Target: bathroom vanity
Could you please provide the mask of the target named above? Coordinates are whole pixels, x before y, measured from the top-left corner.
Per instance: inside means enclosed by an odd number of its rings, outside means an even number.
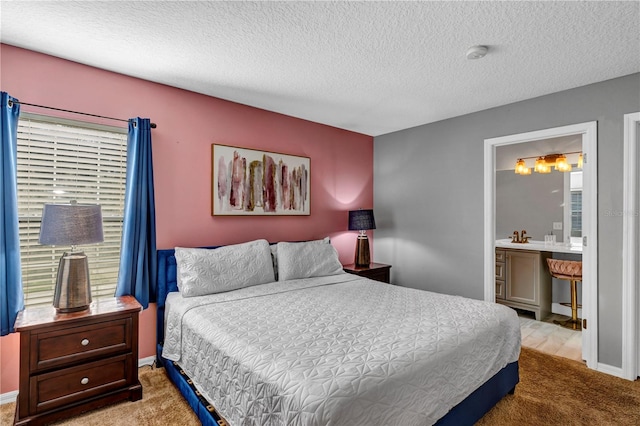
[[[552,278],[548,270],[546,259],[552,257],[553,253],[568,253],[581,254],[583,248],[579,246],[570,247],[564,244],[546,244],[541,241],[531,241],[527,243],[512,243],[510,239],[496,241],[495,257],[496,261],[495,265],[496,273],[496,302],[515,308],[533,312],[536,320],[540,320],[551,313],[552,284]]]
[[[582,254],[582,245],[568,245],[564,243],[557,243],[551,244],[536,240],[531,240],[527,243],[512,243],[510,238],[497,240],[495,242],[496,249],[524,250],[529,251],[541,251],[555,253]]]

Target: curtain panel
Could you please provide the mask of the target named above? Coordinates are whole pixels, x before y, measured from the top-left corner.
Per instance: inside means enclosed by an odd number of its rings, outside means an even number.
[[[149,119],[134,118],[129,120],[125,198],[124,214],[119,273],[116,291],[116,296],[133,295],[144,308],[148,307],[149,302],[156,302],[156,262],[155,208],[152,157],[151,123]]]
[[[14,323],[18,312],[24,308],[24,303],[21,279],[20,249],[17,197],[17,130],[20,107],[16,100],[5,92],[1,92],[1,109],[0,126],[1,140],[0,159],[2,174],[0,185],[0,201],[2,205],[0,212],[0,301],[1,335],[3,336],[13,332]]]

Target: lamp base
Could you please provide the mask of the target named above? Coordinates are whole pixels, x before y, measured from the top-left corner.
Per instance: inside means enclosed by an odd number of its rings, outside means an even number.
[[[355,257],[355,262],[354,262],[357,267],[369,267],[370,263],[370,253],[368,237],[365,233],[364,235],[358,235],[356,244]]]
[[[82,252],[65,252],[61,258],[59,264],[54,294],[53,305],[59,313],[67,313],[81,311],[88,308],[92,300],[87,256]]]

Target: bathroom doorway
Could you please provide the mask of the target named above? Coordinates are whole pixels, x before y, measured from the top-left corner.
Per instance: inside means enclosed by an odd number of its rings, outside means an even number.
[[[496,217],[496,148],[551,139],[572,137],[581,139],[583,157],[581,230],[583,271],[582,288],[582,318],[586,320],[586,326],[582,332],[582,358],[586,361],[589,368],[595,369],[597,365],[598,324],[597,319],[597,206],[596,202],[597,184],[597,122],[588,122],[579,124],[489,139],[485,139],[484,160],[485,166],[484,187],[485,202],[484,209],[484,243],[485,275],[484,280],[485,300],[490,301],[496,300]],[[563,239],[569,237],[563,229]]]

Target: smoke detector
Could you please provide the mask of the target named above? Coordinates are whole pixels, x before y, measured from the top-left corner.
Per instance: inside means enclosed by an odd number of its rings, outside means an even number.
[[[478,59],[482,58],[487,54],[488,50],[487,46],[476,45],[469,48],[466,53],[466,58],[470,60],[474,59]]]

